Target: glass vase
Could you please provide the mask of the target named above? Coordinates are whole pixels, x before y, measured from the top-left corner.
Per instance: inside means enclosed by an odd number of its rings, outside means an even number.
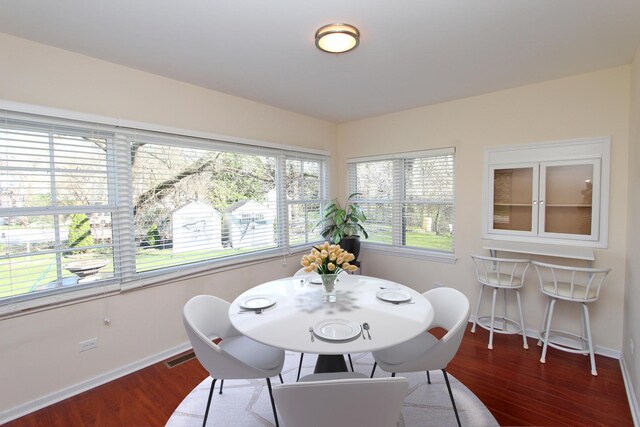
[[[323,302],[327,303],[328,302],[336,302],[336,295],[335,286],[338,275],[336,274],[323,274],[321,276],[323,288]]]

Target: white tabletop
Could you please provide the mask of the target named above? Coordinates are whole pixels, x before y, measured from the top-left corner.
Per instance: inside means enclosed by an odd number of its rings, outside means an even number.
[[[427,330],[433,321],[433,308],[427,299],[412,289],[390,281],[366,276],[343,275],[336,284],[337,299],[336,303],[323,303],[322,294],[322,285],[309,283],[310,276],[299,276],[281,279],[257,286],[241,294],[230,306],[229,315],[231,323],[243,334],[259,342],[287,350],[306,353],[329,354],[342,354],[374,351],[401,343],[414,337]],[[356,323],[361,326],[366,321],[370,326],[371,340],[365,339],[360,335],[350,340],[338,341],[323,340],[317,337],[311,342],[309,328],[321,322],[338,319]],[[241,303],[258,295],[268,296],[275,299],[276,303],[259,314],[251,312],[241,314]],[[375,296],[381,287],[396,289],[409,294],[412,303],[395,304],[381,300]]]

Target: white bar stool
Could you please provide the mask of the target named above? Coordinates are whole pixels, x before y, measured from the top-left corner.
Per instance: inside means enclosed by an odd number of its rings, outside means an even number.
[[[567,352],[580,354],[589,355],[591,364],[591,374],[597,376],[590,325],[589,313],[587,303],[597,301],[602,285],[611,269],[605,268],[586,268],[557,265],[532,261],[538,275],[541,292],[549,297],[539,336],[538,346],[544,343],[540,362],[545,363],[548,346]],[[551,325],[554,307],[557,300],[562,300],[571,302],[580,303],[582,316],[582,331],[581,335],[565,331],[551,330]],[[581,349],[551,341],[559,336],[577,342]]]
[[[521,333],[523,337],[523,347],[528,350],[521,300],[519,291],[524,285],[524,278],[531,261],[525,259],[512,259],[491,257],[476,255],[471,255],[476,268],[478,282],[482,285],[476,308],[475,318],[471,331],[475,334],[476,324],[490,331],[488,349],[493,349],[493,333],[516,334]],[[478,316],[485,286],[493,288],[491,316]],[[515,291],[518,309],[519,321],[507,317],[507,290]],[[503,315],[496,315],[496,299],[499,288],[503,290]],[[498,318],[500,325],[494,324]]]

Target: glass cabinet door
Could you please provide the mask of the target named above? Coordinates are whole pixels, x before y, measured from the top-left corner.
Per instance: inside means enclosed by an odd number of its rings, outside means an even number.
[[[492,230],[497,231],[502,230],[506,232],[513,231],[533,233],[537,227],[537,212],[536,199],[538,183],[538,165],[520,165],[516,167],[491,168],[492,178],[493,203],[492,210]]]
[[[597,233],[595,229],[593,218],[594,212],[598,212],[597,202],[598,180],[594,180],[594,176],[599,176],[599,163],[594,161],[572,163],[552,164],[545,163],[541,164],[541,178],[543,182],[540,187],[540,228],[541,234],[549,233],[573,235],[575,239],[581,236],[590,237]]]

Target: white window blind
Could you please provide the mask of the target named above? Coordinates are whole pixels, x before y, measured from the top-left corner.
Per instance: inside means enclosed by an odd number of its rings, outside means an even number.
[[[126,282],[128,289],[147,283],[138,279],[166,274],[225,259],[250,260],[254,257],[288,252],[290,246],[321,240],[314,227],[319,217],[320,204],[326,197],[326,157],[322,155],[175,135],[0,111],[0,313],[9,304],[53,294],[63,295],[73,291],[101,286],[100,293]]]
[[[368,219],[366,225],[369,236],[368,242],[386,245],[452,253],[454,249],[454,208],[455,196],[454,163],[454,148],[411,153],[406,153],[371,158],[350,160],[348,177],[350,193],[361,193],[355,200],[364,210]]]
[[[113,168],[115,156],[112,133],[96,125],[83,127],[13,118],[5,113],[0,120],[0,301],[11,301],[18,296],[34,297],[58,292],[65,289],[93,287],[117,276],[118,254],[114,252],[112,234],[115,191],[113,191]]]

